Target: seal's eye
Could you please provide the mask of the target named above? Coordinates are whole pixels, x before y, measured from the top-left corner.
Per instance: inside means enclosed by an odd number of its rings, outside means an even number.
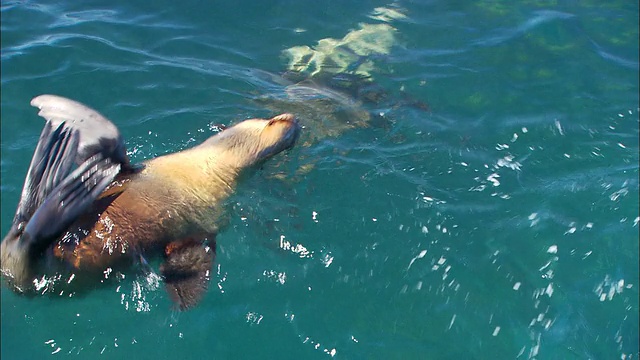
[[[273,126],[271,125],[275,124],[276,121],[272,119],[272,120],[269,121],[267,125],[268,126]]]

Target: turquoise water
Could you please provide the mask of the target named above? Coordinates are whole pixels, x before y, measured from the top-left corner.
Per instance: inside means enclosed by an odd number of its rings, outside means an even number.
[[[117,286],[99,286],[89,294],[22,297],[2,287],[2,359],[61,357],[123,359],[224,358],[323,359],[638,359],[638,161],[638,25],[639,11],[637,2],[441,1],[355,2],[232,2],[158,1],[116,4],[106,1],[2,2],[1,176],[2,234],[8,232],[27,168],[43,123],[28,101],[43,92],[62,95],[87,103],[113,120],[125,136],[130,157],[136,162],[185,148],[209,137],[218,125],[288,110],[297,114],[306,128],[298,147],[269,161],[241,186],[231,204],[228,227],[218,236],[218,255],[210,288],[200,306],[184,314],[173,311],[166,293],[152,278],[128,272]],[[314,46],[323,38],[341,39],[360,24],[379,24],[374,9],[383,5],[406,15],[387,22],[397,30],[397,40],[390,52],[357,60],[375,63],[370,73],[376,87],[389,94],[385,101],[355,103],[378,120],[330,135],[318,124],[325,120],[330,128],[344,107],[318,106],[318,99],[290,99],[277,75],[288,69],[281,51],[298,45]]]

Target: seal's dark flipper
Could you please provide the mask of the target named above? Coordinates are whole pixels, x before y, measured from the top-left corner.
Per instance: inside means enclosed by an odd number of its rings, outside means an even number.
[[[79,143],[77,153],[76,162],[79,166],[92,156],[98,153],[103,154],[105,158],[110,158],[112,162],[121,164],[123,170],[130,170],[130,164],[125,149],[124,142],[118,129],[112,122],[98,112],[78,102],[66,98],[53,95],[41,95],[31,100],[31,105],[40,109],[39,115],[56,127],[65,122],[70,129],[78,130],[79,136]]]
[[[38,252],[49,245],[50,240],[61,234],[78,216],[84,212],[115,178],[120,169],[120,164],[115,164],[108,158],[104,158],[102,154],[96,154],[88,159],[54,188],[42,202],[26,225],[22,239],[28,243],[30,251]]]
[[[19,204],[13,222],[13,227],[23,227],[53,189],[70,173],[76,154],[78,142],[78,132],[68,128],[62,122],[54,129],[51,123],[47,122],[42,132],[26,176]]]
[[[166,288],[172,300],[180,310],[186,310],[195,306],[202,298],[208,286],[211,268],[215,258],[215,240],[209,240],[211,246],[204,245],[199,241],[188,239],[169,243],[165,250],[166,259],[160,268],[161,275],[164,279]]]
[[[106,188],[113,181],[121,166],[100,154],[90,157],[73,172],[72,167],[77,156],[79,137],[78,130],[68,127],[64,121],[55,127],[51,122],[47,122],[43,130],[28,171],[18,207],[11,228],[0,245],[0,264],[3,272],[13,279],[15,288],[20,291],[27,286],[32,279],[31,266],[33,260],[37,260],[40,253],[76,219]]]

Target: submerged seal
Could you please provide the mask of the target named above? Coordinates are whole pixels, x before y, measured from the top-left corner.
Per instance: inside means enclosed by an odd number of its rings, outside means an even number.
[[[385,59],[389,58],[396,49],[402,47],[401,33],[392,23],[407,21],[406,10],[394,5],[375,8],[369,15],[373,22],[360,24],[346,33],[342,38],[322,38],[314,45],[293,46],[282,51],[282,56],[286,61],[286,68],[283,74],[275,74],[252,68],[249,81],[255,81],[257,86],[269,86],[273,91],[262,93],[253,98],[256,103],[275,112],[292,111],[305,119],[306,133],[300,145],[308,145],[314,141],[338,136],[353,129],[370,127],[391,128],[394,115],[388,116],[392,110],[408,107],[422,111],[430,111],[428,104],[406,92],[404,83],[399,89],[386,89],[378,82],[380,75],[393,73],[393,69],[385,65]]]
[[[11,228],[0,246],[0,268],[15,291],[27,293],[36,291],[39,277],[67,270],[71,275],[64,285],[80,284],[98,274],[145,261],[145,257],[160,253],[165,258],[159,270],[171,298],[181,310],[195,306],[204,293],[215,256],[215,236],[218,231],[224,201],[232,194],[242,173],[256,164],[294,145],[301,129],[293,115],[284,114],[268,119],[246,120],[224,130],[195,147],[153,159],[135,167],[130,165],[121,135],[113,123],[93,109],[72,100],[52,95],[43,95],[33,99],[31,104],[40,109],[39,115],[47,119],[26,177],[21,197]],[[79,166],[72,170],[74,162]]]

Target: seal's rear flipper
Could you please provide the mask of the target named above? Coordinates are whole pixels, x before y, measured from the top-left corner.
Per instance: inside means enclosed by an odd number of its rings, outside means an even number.
[[[48,246],[51,240],[66,230],[68,226],[82,214],[107,187],[114,180],[120,169],[120,164],[115,164],[108,158],[104,158],[102,154],[96,154],[88,159],[54,188],[37,209],[26,225],[22,238],[29,246],[30,251],[39,252]]]
[[[126,154],[124,142],[118,129],[112,122],[98,112],[83,104],[63,97],[52,95],[41,95],[31,100],[31,105],[40,109],[38,114],[50,122],[56,127],[65,122],[70,129],[77,130],[79,134],[79,143],[77,153],[76,162],[79,166],[92,156],[98,153],[103,154],[105,158],[110,158],[112,162],[121,164],[124,172],[131,169],[129,160]]]
[[[3,272],[14,278],[16,287],[19,291],[31,281],[32,261],[37,261],[39,254],[57,238],[106,188],[114,179],[120,168],[120,164],[111,161],[100,153],[90,157],[73,172],[72,167],[76,159],[80,134],[78,130],[68,126],[66,122],[61,122],[54,128],[54,124],[48,121],[45,125],[33,156],[13,222],[9,232],[0,245],[0,265]]]
[[[201,300],[208,286],[212,265],[215,258],[215,240],[209,240],[211,246],[203,245],[201,242],[189,239],[169,243],[165,250],[166,257],[165,262],[161,265],[160,270],[165,282],[166,288],[172,300],[180,310],[186,310],[193,307]]]
[[[25,179],[20,201],[13,222],[13,227],[24,227],[24,223],[28,221],[47,196],[60,181],[69,174],[77,153],[78,137],[78,132],[67,128],[63,122],[54,129],[51,123],[47,122],[42,132]]]

